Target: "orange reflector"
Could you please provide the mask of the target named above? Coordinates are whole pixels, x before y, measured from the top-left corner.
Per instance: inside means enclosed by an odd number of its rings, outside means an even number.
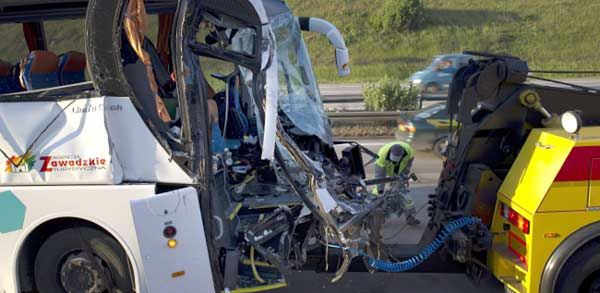
[[[185,275],[185,271],[178,271],[180,272],[176,272],[172,273],[172,278],[176,278],[181,277]]]
[[[178,244],[176,240],[174,239],[169,239],[167,242],[167,246],[172,249],[177,247],[177,243]]]
[[[544,236],[546,238],[560,238],[560,234],[556,233],[545,233]]]
[[[519,215],[517,222],[517,226],[519,229],[520,230],[525,233],[529,233],[529,221],[524,218],[523,217]]]
[[[516,255],[521,262],[526,265],[527,265],[527,261],[526,257],[527,253],[526,241],[518,237],[515,233],[511,232],[509,232],[508,237],[508,247],[511,252]]]

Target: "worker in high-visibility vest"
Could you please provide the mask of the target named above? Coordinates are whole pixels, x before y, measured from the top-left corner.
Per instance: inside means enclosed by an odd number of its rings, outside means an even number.
[[[378,153],[378,158],[375,164],[375,178],[377,179],[396,176],[400,177],[407,182],[411,172],[411,168],[414,160],[414,150],[408,143],[402,142],[392,142],[381,147]],[[406,192],[398,194],[400,206],[397,209],[396,213],[405,213],[407,224],[412,226],[420,224],[419,220],[415,218],[416,211],[413,198]],[[377,194],[383,194],[385,191],[385,184],[378,184],[374,193]]]

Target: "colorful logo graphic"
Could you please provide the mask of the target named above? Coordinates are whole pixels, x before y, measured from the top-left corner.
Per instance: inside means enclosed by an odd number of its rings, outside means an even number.
[[[35,157],[29,152],[28,152],[21,156],[13,156],[6,161],[6,166],[5,171],[8,173],[26,173],[30,172],[33,168],[36,162]]]
[[[41,164],[37,167],[41,173],[52,172],[89,172],[107,170],[110,163],[109,159],[98,157],[94,157],[84,158],[77,154],[72,154],[66,155],[43,156],[39,157]],[[8,173],[28,173],[34,170],[37,161],[35,156],[34,156],[29,152],[22,156],[14,156],[7,160],[5,171]]]

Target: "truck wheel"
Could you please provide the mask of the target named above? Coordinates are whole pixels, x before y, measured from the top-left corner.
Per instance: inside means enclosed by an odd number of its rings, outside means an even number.
[[[600,251],[600,241],[596,240],[585,245],[574,254],[569,259],[565,264],[562,269],[557,280],[554,292],[556,293],[579,292],[593,293],[600,292],[600,254],[597,252]]]
[[[34,274],[37,290],[41,293],[51,293],[64,292],[68,293],[83,292],[134,292],[128,260],[125,252],[115,239],[105,233],[90,227],[76,227],[62,230],[50,236],[42,245],[36,257],[34,267]]]
[[[435,155],[440,158],[444,158],[445,156],[448,145],[448,139],[447,137],[443,137],[438,139],[434,142],[432,149],[434,154]]]

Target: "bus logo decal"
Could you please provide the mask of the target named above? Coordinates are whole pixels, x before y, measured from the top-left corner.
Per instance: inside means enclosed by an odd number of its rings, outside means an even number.
[[[5,171],[8,173],[26,173],[30,172],[33,168],[36,162],[35,157],[30,153],[32,152],[28,152],[21,156],[13,156],[6,161],[6,166]]]
[[[106,170],[109,163],[108,159],[97,157],[83,158],[79,155],[61,155],[57,156],[43,156],[39,158],[42,160],[42,165],[39,171],[43,173],[50,172],[78,172],[85,171],[89,172],[93,171]]]

